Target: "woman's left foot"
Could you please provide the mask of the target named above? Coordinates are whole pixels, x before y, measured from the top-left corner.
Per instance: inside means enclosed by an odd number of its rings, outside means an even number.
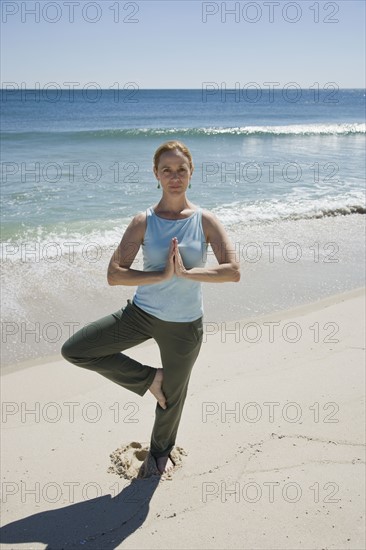
[[[174,466],[173,462],[172,461],[169,456],[165,456],[157,458],[156,459],[157,467],[161,474],[169,472],[173,470]]]
[[[163,370],[162,368],[158,368],[157,370],[156,368],[156,373],[153,381],[150,387],[149,386],[149,390],[154,396],[157,400],[159,404],[163,409],[167,408],[165,395],[164,395],[162,390],[163,374]]]

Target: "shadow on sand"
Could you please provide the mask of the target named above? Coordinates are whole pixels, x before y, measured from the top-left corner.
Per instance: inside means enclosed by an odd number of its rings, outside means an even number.
[[[113,550],[131,534],[142,526],[148,514],[150,501],[160,481],[159,475],[146,479],[136,479],[113,498],[109,495],[77,503],[54,510],[41,512],[5,525],[0,530],[0,539],[2,544],[12,544],[11,549],[17,544],[45,543],[47,550],[56,550],[82,548],[98,550]]]

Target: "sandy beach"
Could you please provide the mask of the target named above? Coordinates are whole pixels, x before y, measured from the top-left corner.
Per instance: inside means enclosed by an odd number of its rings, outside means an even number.
[[[289,310],[246,320],[218,323],[206,322],[203,348],[193,371],[177,441],[181,464],[169,479],[130,480],[123,477],[109,455],[129,460],[131,467],[141,464],[152,427],[155,403],[151,393],[141,398],[97,375],[69,364],[60,357],[2,375],[2,548],[23,549],[167,549],[242,549],[281,550],[364,549],[366,544],[364,526],[365,455],[364,440],[365,291],[361,288]],[[130,350],[129,354],[138,360],[160,366],[158,347],[152,342]]]

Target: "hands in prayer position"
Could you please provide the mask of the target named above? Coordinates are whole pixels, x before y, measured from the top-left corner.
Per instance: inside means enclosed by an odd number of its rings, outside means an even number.
[[[170,246],[166,266],[164,272],[165,280],[169,280],[174,274],[179,277],[183,277],[187,272],[182,259],[178,246],[178,238],[173,238]]]

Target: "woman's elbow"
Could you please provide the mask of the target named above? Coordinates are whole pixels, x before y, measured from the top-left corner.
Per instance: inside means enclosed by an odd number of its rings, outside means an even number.
[[[240,268],[240,264],[235,262],[235,263],[232,264],[232,282],[239,282],[241,277]]]
[[[114,270],[111,266],[108,268],[107,275],[107,279],[108,285],[113,286],[114,286],[118,283],[116,283],[115,272],[115,268]]]
[[[108,272],[107,277],[107,282],[109,286],[115,286],[116,283],[115,282],[111,275]]]
[[[108,268],[107,275],[107,281],[110,286],[113,286],[129,284],[128,268],[124,268],[120,266],[112,265]]]

